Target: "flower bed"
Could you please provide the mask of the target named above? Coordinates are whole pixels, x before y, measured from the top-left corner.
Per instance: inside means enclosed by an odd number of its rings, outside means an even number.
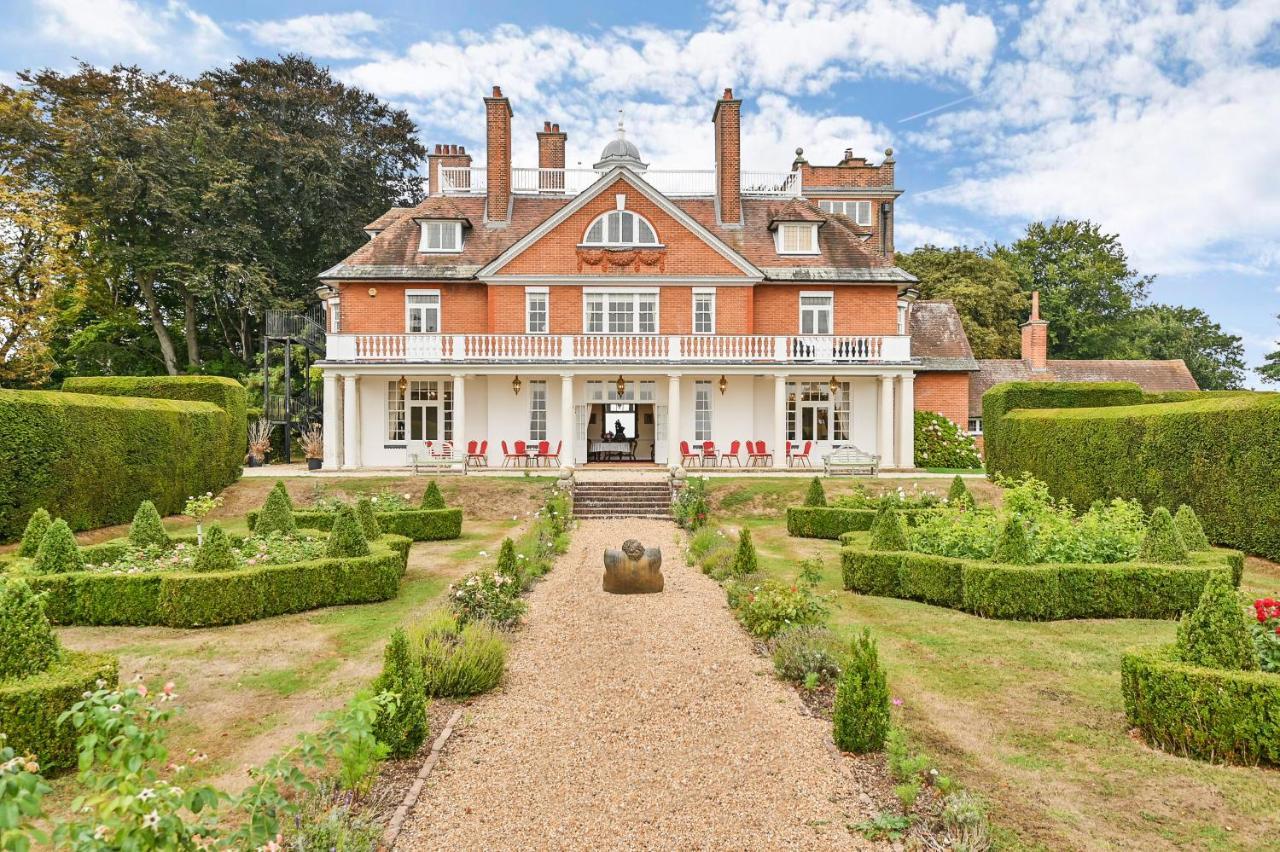
[[[125,539],[79,549],[91,569],[57,574],[22,574],[34,591],[47,592],[45,607],[54,624],[95,625],[160,625],[174,627],[199,627],[231,624],[323,607],[386,600],[395,596],[406,567],[410,539],[397,535],[386,535],[369,543],[370,555],[332,558],[322,555],[307,559],[306,538],[267,545],[267,560],[257,558],[263,538],[232,539],[243,565],[228,571],[197,572],[189,570],[185,555],[172,562],[172,555],[194,550],[192,539],[176,539],[169,559],[131,547]],[[21,574],[26,566],[25,559],[9,562],[10,572]],[[281,558],[290,550],[297,561],[273,562],[272,549]]]
[[[461,537],[462,521],[462,510],[457,508],[432,509],[406,508],[389,511],[376,511],[377,520],[383,531],[406,537],[414,541],[429,541],[455,539]],[[331,510],[297,510],[293,512],[295,522],[299,528],[326,531],[332,526],[335,515]],[[254,528],[259,512],[255,510],[249,512],[247,516],[250,529]]]
[[[7,734],[7,745],[20,755],[29,753],[38,756],[41,771],[49,775],[76,767],[76,730],[70,725],[58,725],[59,716],[82,698],[85,692],[95,690],[98,680],[114,685],[119,674],[116,658],[103,655],[72,652],[64,650],[57,662],[44,671],[25,678],[0,681],[0,732]]]
[[[1280,674],[1257,671],[1236,671],[1201,667],[1179,662],[1173,646],[1129,651],[1124,654],[1121,667],[1122,690],[1128,723],[1142,731],[1149,742],[1167,751],[1214,762],[1280,765]]]

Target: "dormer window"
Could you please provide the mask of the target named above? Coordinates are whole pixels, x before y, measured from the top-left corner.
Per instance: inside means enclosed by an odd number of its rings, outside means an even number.
[[[822,200],[818,202],[820,208],[825,212],[843,214],[860,226],[870,226],[872,222],[872,202],[868,200]]]
[[[425,253],[457,253],[462,251],[462,222],[458,220],[420,220],[420,240],[419,251]]]
[[[806,222],[783,222],[777,226],[775,236],[777,254],[818,254],[817,232],[818,224]]]
[[[583,245],[617,247],[646,246],[659,246],[655,230],[649,222],[641,216],[629,210],[615,210],[604,214],[595,219],[589,227],[583,240]]]

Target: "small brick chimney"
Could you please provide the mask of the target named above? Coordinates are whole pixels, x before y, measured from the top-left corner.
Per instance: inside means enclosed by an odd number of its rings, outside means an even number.
[[[471,156],[466,153],[464,146],[453,144],[436,144],[432,152],[428,153],[428,168],[429,172],[428,181],[429,195],[439,195],[443,193],[439,169],[441,166],[448,167],[471,167]],[[469,172],[461,181],[468,188],[470,183]]]
[[[1038,291],[1033,291],[1031,314],[1029,320],[1021,326],[1021,356],[1023,360],[1028,362],[1032,370],[1047,370],[1048,341],[1048,322],[1041,319],[1039,312],[1039,296]]]
[[[734,99],[732,88],[726,88],[721,99],[717,101],[713,116],[715,141],[717,214],[720,223],[730,225],[742,225],[741,194],[741,99]]]
[[[487,178],[487,193],[486,216],[488,222],[505,223],[509,221],[512,189],[512,140],[511,125],[512,111],[508,99],[502,95],[500,87],[496,85],[492,87],[492,95],[484,99],[486,104]]]
[[[564,170],[566,160],[566,146],[567,134],[561,131],[558,124],[546,121],[543,130],[536,134],[538,143],[538,166],[540,170],[553,169]],[[544,192],[563,192],[565,188],[564,174],[539,172],[539,191]]]

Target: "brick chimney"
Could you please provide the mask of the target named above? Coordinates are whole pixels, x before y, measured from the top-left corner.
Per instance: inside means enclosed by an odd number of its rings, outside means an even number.
[[[1042,371],[1047,369],[1048,340],[1048,322],[1041,319],[1039,313],[1039,296],[1038,291],[1033,291],[1031,314],[1029,320],[1021,326],[1021,356],[1023,360],[1028,362],[1032,370]]]
[[[486,220],[493,223],[505,223],[509,221],[512,189],[512,140],[511,125],[512,111],[508,99],[502,95],[500,86],[494,85],[491,97],[486,97],[487,189]]]
[[[741,197],[741,146],[740,141],[741,99],[734,99],[732,88],[726,88],[721,99],[717,101],[713,116],[715,141],[717,214],[721,224],[742,225]]]
[[[538,143],[538,166],[540,170],[553,169],[564,170],[566,160],[566,146],[567,134],[561,131],[558,124],[546,121],[543,130],[536,134]],[[539,172],[539,191],[544,192],[563,192],[565,188],[564,174]]]
[[[436,144],[433,151],[428,154],[428,163],[429,175],[428,182],[430,195],[443,195],[439,170],[440,166],[449,167],[471,167],[471,156],[466,153],[464,146],[452,144]],[[470,176],[468,172],[464,177],[454,182],[469,188],[470,184]]]

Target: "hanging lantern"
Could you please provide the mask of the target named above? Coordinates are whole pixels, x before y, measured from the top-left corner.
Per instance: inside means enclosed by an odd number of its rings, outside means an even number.
[[[727,389],[728,385],[728,381],[726,376],[722,374],[719,380],[718,387],[721,394],[724,395]]]
[[[398,380],[397,385],[400,394],[402,397],[406,393],[408,386],[408,381],[403,374]]]
[[[620,374],[615,383],[618,398],[620,399],[625,396],[626,388],[626,383],[623,377]]]
[[[836,377],[833,376],[830,381],[829,386],[830,392],[833,397],[837,395],[840,388],[840,384]]]
[[[511,385],[512,386],[513,394],[517,395],[520,393],[522,386],[522,382],[518,375],[513,378]]]

